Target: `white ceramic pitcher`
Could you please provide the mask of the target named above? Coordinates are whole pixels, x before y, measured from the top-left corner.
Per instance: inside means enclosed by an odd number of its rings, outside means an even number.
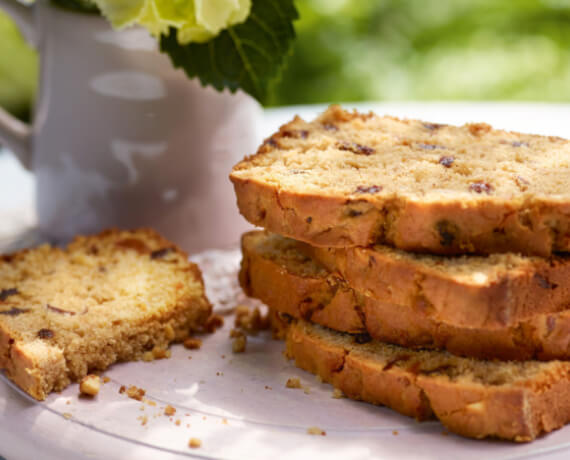
[[[254,150],[259,141],[258,129],[261,107],[246,94],[219,93],[188,79],[182,71],[173,68],[168,57],[158,52],[156,41],[143,30],[136,28],[115,32],[101,16],[68,11],[41,0],[32,8],[23,7],[12,0],[0,0],[0,7],[12,16],[40,55],[41,77],[32,126],[23,124],[0,109],[0,138],[37,177],[37,210],[40,230],[45,237],[57,241],[66,240],[78,233],[91,233],[110,226],[126,227],[152,226],[190,252],[210,247],[223,247],[237,243],[239,234],[248,226],[237,212],[232,188],[227,177],[233,164]]]

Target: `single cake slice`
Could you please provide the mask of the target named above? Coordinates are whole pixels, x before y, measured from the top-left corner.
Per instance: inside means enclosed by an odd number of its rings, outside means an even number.
[[[324,381],[332,384],[350,398],[387,406],[403,414],[422,420],[436,417],[451,431],[472,438],[496,437],[519,442],[531,441],[541,434],[557,429],[570,421],[570,363],[561,361],[542,362],[532,361],[514,363],[477,360],[457,357],[445,352],[412,350],[379,342],[360,344],[349,334],[343,334],[301,320],[292,322],[286,331],[286,353],[298,367],[317,375]]]
[[[493,130],[487,124],[471,124],[459,127],[348,112],[333,106],[311,123],[297,117],[264,142],[255,155],[246,158],[234,167],[230,177],[234,185],[240,212],[252,223],[277,233],[318,246],[331,247],[367,246],[378,243],[394,246],[409,251],[446,254],[512,252],[547,256],[553,251],[570,251],[570,144],[565,139]]]
[[[79,381],[92,370],[103,370],[116,361],[136,360],[164,356],[169,343],[183,339],[203,325],[211,313],[211,306],[205,295],[201,274],[197,266],[189,262],[186,254],[152,230],[143,229],[132,231],[109,230],[94,236],[78,236],[64,249],[46,245],[0,257],[0,369],[4,369],[8,377],[34,398],[45,399],[49,392],[63,389],[72,381]]]
[[[503,328],[540,313],[552,313],[570,309],[570,254],[553,256],[546,258],[508,253],[485,256],[460,256],[452,257],[415,254],[380,245],[369,248],[320,248],[300,243],[298,248],[326,267],[330,272],[338,274],[356,290],[382,301],[423,310],[430,310],[444,322],[470,327]]]
[[[361,293],[336,273],[332,273],[303,250],[307,246],[293,240],[264,232],[249,232],[242,237],[242,263],[240,273],[240,282],[246,294],[261,300],[273,310],[307,320],[339,331],[360,334],[362,341],[371,338],[412,348],[426,348],[445,349],[457,355],[491,359],[516,360],[539,359],[570,359],[570,310],[540,312],[518,319],[507,326],[498,326],[485,318],[497,316],[492,309],[501,307],[499,296],[489,296],[485,310],[475,303],[471,306],[465,300],[477,286],[464,286],[442,297],[447,305],[438,309],[426,300],[396,304],[393,298],[382,300]],[[384,269],[381,263],[374,267],[380,273],[393,273],[385,279],[389,282],[396,279],[398,259],[390,261],[394,266]],[[432,279],[434,293],[445,291],[445,283],[453,284],[453,269],[449,267],[449,272],[438,287]],[[404,289],[396,280],[392,286],[382,286],[388,291],[392,290],[397,300],[397,291]],[[402,280],[406,277],[407,264],[413,256],[406,256],[400,271]],[[465,319],[473,316],[474,325],[462,324],[456,318]],[[426,277],[416,273],[409,282]],[[465,309],[462,315],[454,311],[453,306]],[[519,269],[528,268],[521,257]],[[442,262],[453,266],[454,262],[442,258]],[[477,270],[482,270],[483,263],[474,264]],[[447,272],[440,269],[440,277]],[[517,265],[510,269],[516,273]],[[497,297],[497,306],[492,302]],[[429,271],[426,265],[423,270]]]

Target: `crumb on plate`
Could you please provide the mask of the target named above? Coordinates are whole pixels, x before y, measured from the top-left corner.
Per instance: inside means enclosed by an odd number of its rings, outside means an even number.
[[[310,435],[315,435],[326,436],[326,432],[323,430],[315,426],[311,427],[310,426],[307,430],[307,433]]]
[[[202,446],[202,442],[200,439],[196,438],[191,438],[189,441],[189,447],[192,448],[199,448]]]
[[[184,347],[188,349],[194,350],[195,349],[200,349],[202,345],[202,340],[197,338],[192,337],[188,337],[190,338],[185,339],[183,343]]]
[[[299,378],[289,378],[286,383],[285,386],[288,388],[297,389],[301,389],[302,387]]]
[[[241,353],[245,352],[247,343],[247,339],[245,335],[241,335],[241,336],[235,338],[232,343],[232,352],[235,353]]]
[[[89,374],[83,378],[80,383],[79,390],[80,388],[80,394],[93,397],[99,393],[101,384],[99,376],[91,374]]]

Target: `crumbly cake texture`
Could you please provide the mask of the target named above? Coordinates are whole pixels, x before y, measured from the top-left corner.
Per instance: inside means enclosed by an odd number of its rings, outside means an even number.
[[[343,334],[301,320],[291,322],[286,331],[286,354],[297,366],[318,376],[343,392],[347,397],[389,407],[400,413],[423,420],[435,417],[452,432],[468,437],[477,438],[494,437],[519,442],[531,441],[541,434],[557,429],[570,421],[570,363],[561,361],[541,362],[533,361],[508,363],[460,358],[445,352],[431,351],[415,351],[379,342],[360,344],[349,334]]]
[[[191,331],[201,328],[211,313],[211,306],[205,295],[201,274],[197,266],[189,262],[184,252],[152,230],[142,229],[133,231],[108,230],[98,235],[77,237],[64,249],[46,245],[0,257],[0,366],[15,383],[36,399],[44,400],[49,392],[62,390],[72,381],[79,381],[93,370],[103,370],[116,361],[139,360],[146,354],[167,348],[171,342],[184,340]]]
[[[450,298],[450,307],[438,309],[429,306],[425,301],[400,304],[378,299],[362,293],[336,273],[328,271],[323,265],[302,250],[306,246],[293,240],[264,232],[249,232],[242,237],[242,250],[243,256],[240,273],[240,282],[246,294],[261,300],[273,310],[310,321],[340,331],[362,335],[361,340],[375,339],[412,348],[445,349],[458,355],[489,359],[516,360],[539,359],[570,359],[570,310],[533,314],[508,326],[496,327],[494,322],[491,327],[484,323],[472,326],[454,322],[457,317],[463,320],[477,316],[477,311],[469,311],[469,303],[461,304],[466,313],[460,317],[454,314],[453,307],[459,305],[461,296],[468,296],[477,286],[463,286],[464,293],[452,291],[440,297],[445,301]],[[403,288],[398,284],[397,275],[404,279],[406,268],[392,269],[395,281],[392,287],[394,293]],[[374,267],[380,274],[391,272],[379,264]],[[439,270],[450,275],[456,271],[457,266]],[[492,295],[486,309],[492,311],[495,306]],[[445,289],[436,285],[433,291],[437,294]],[[388,282],[393,278],[388,276],[382,282]],[[480,315],[491,314],[481,309]],[[481,263],[476,265],[478,270],[483,269]],[[465,270],[461,270],[461,275],[466,276]]]
[[[570,144],[565,139],[494,130],[487,124],[469,124],[460,127],[343,111],[339,106],[332,106],[312,123],[297,117],[264,142],[255,155],[246,158],[234,167],[230,177],[234,185],[240,212],[252,223],[276,233],[322,247],[369,246],[378,243],[397,247],[407,251],[446,254],[515,252],[545,256],[554,251],[570,252]]]

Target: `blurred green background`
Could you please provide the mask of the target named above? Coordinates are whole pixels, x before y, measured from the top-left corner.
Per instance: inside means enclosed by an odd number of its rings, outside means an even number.
[[[485,100],[570,101],[570,0],[296,0],[302,18],[296,24],[298,35],[294,51],[276,91],[272,105],[371,100]],[[33,54],[23,43],[5,17],[0,16],[0,105],[21,116],[26,116],[33,97],[37,68]]]
[[[12,22],[0,11],[0,105],[12,113],[24,119],[29,118],[30,108],[35,94],[38,68],[36,53],[28,47]]]

